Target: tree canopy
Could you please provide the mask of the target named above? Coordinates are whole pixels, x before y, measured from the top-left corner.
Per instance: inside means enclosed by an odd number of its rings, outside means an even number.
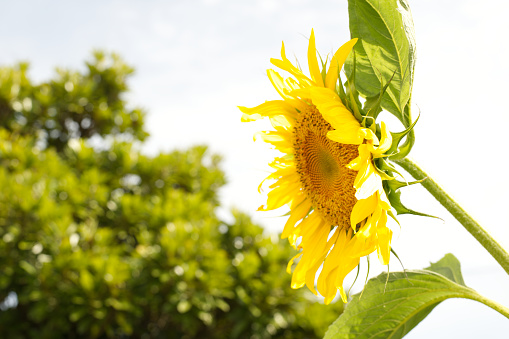
[[[226,183],[218,155],[210,154],[204,145],[148,157],[135,146],[149,135],[143,128],[144,111],[128,104],[124,98],[133,69],[117,55],[95,52],[84,71],[58,70],[54,79],[36,85],[30,80],[27,62],[0,69],[0,223],[0,302],[0,328],[5,338],[46,338],[65,337],[88,338],[308,338],[319,337],[342,310],[342,303],[324,306],[305,290],[290,290],[290,276],[283,270],[294,251],[275,235],[268,235],[244,213],[232,210],[234,222],[228,223],[215,216],[219,206],[218,189]],[[102,138],[101,147],[94,147],[88,140],[93,137]]]

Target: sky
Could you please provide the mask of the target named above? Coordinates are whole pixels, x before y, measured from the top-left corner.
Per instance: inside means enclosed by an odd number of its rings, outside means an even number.
[[[266,122],[241,123],[238,106],[251,106],[279,98],[266,76],[270,57],[279,57],[282,40],[289,56],[294,55],[305,64],[309,32],[314,28],[318,50],[323,54],[330,53],[349,39],[347,1],[275,0],[131,1],[119,0],[75,2],[63,1],[20,0],[1,3],[0,38],[0,65],[11,65],[20,60],[30,60],[32,78],[42,82],[53,75],[55,67],[84,69],[84,62],[96,48],[118,53],[137,70],[130,82],[129,102],[147,110],[146,127],[151,136],[143,147],[144,152],[152,154],[186,148],[198,144],[208,144],[212,152],[221,154],[228,183],[219,193],[223,207],[219,212],[224,219],[230,218],[229,208],[238,208],[248,213],[269,232],[280,232],[285,222],[284,211],[272,213],[254,212],[266,200],[257,191],[258,184],[269,172],[267,164],[276,153],[261,142],[253,142],[252,133],[269,127]],[[414,116],[422,114],[415,128],[416,144],[410,156],[505,247],[509,250],[509,202],[505,128],[509,125],[509,109],[505,103],[509,90],[509,75],[507,35],[509,3],[499,0],[476,1],[472,0],[409,1],[415,23],[417,54],[413,99]],[[422,188],[413,186],[403,191],[403,199],[409,207],[438,216],[444,220],[400,215],[401,228],[393,238],[393,246],[407,269],[423,268],[452,252],[460,261],[466,283],[483,295],[509,307],[508,276],[482,247]],[[474,301],[455,299],[443,302],[405,338],[451,337],[472,338],[482,337],[497,338],[509,330],[509,321],[496,312]],[[370,275],[376,275],[386,268],[376,264]],[[393,263],[390,269],[400,270],[399,264]]]

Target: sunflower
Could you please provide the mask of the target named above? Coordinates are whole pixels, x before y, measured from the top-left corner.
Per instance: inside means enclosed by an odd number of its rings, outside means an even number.
[[[253,108],[239,107],[243,114],[242,121],[246,122],[268,117],[275,130],[256,133],[260,138],[284,154],[269,164],[275,171],[264,180],[272,180],[266,206],[261,206],[258,210],[273,210],[288,204],[290,213],[282,234],[299,252],[288,264],[289,274],[295,260],[299,260],[293,271],[291,288],[299,288],[305,285],[315,294],[320,293],[325,299],[326,304],[331,302],[339,289],[343,302],[347,301],[343,285],[344,278],[359,264],[360,258],[376,251],[382,264],[389,264],[392,232],[387,226],[387,217],[391,212],[391,204],[384,189],[383,181],[392,179],[377,168],[374,160],[385,157],[393,142],[391,134],[383,122],[379,125],[352,112],[341,95],[343,89],[340,77],[341,68],[358,39],[352,39],[339,48],[330,61],[319,66],[314,34],[312,29],[308,49],[309,77],[287,59],[283,42],[280,59],[271,59],[271,63],[292,75],[285,79],[273,69],[267,70],[268,77],[283,100],[268,101]],[[315,287],[315,278],[320,267],[322,268]]]

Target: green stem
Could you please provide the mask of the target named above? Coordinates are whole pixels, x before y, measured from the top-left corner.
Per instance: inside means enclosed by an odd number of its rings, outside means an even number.
[[[410,160],[406,158],[399,160],[394,160],[394,161],[417,180],[426,179],[421,183],[431,194],[439,202],[462,224],[465,228],[493,257],[509,275],[509,255],[499,243],[489,235],[489,233],[485,230],[469,215],[432,179],[414,163]]]
[[[506,307],[496,302],[482,296],[477,293],[473,292],[475,293],[470,294],[467,296],[465,296],[465,298],[477,301],[482,303],[491,308],[495,310],[509,319],[509,308]]]

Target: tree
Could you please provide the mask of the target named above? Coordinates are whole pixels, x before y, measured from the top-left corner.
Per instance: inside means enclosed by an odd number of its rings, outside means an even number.
[[[235,221],[229,224],[218,219],[214,210],[219,206],[217,191],[225,182],[218,155],[210,155],[204,145],[149,157],[140,152],[132,143],[143,141],[148,134],[143,129],[143,110],[127,108],[122,96],[127,90],[126,82],[133,70],[117,56],[97,52],[84,73],[60,70],[54,80],[34,86],[28,77],[27,64],[0,69],[0,262],[0,300],[17,300],[17,304],[0,302],[0,328],[3,336],[11,338],[46,338],[65,337],[88,338],[118,337],[149,338],[299,338],[320,336],[342,309],[342,303],[326,306],[318,303],[303,290],[290,290],[290,276],[283,270],[293,251],[276,237],[267,235],[243,213],[233,211]],[[115,141],[99,149],[92,147],[88,141],[92,136],[107,137]]]
[[[1,126],[11,132],[27,135],[35,136],[41,145],[52,147],[61,152],[70,140],[78,138],[88,139],[94,136],[116,136],[124,134],[136,139],[143,141],[148,134],[143,130],[143,121],[144,113],[140,108],[128,109],[121,95],[128,90],[126,79],[135,71],[123,62],[117,54],[108,55],[98,51],[93,54],[92,61],[85,64],[87,70],[84,74],[77,71],[58,69],[56,79],[34,86],[27,75],[28,63],[20,63],[12,68],[6,67],[0,69],[0,114]]]

